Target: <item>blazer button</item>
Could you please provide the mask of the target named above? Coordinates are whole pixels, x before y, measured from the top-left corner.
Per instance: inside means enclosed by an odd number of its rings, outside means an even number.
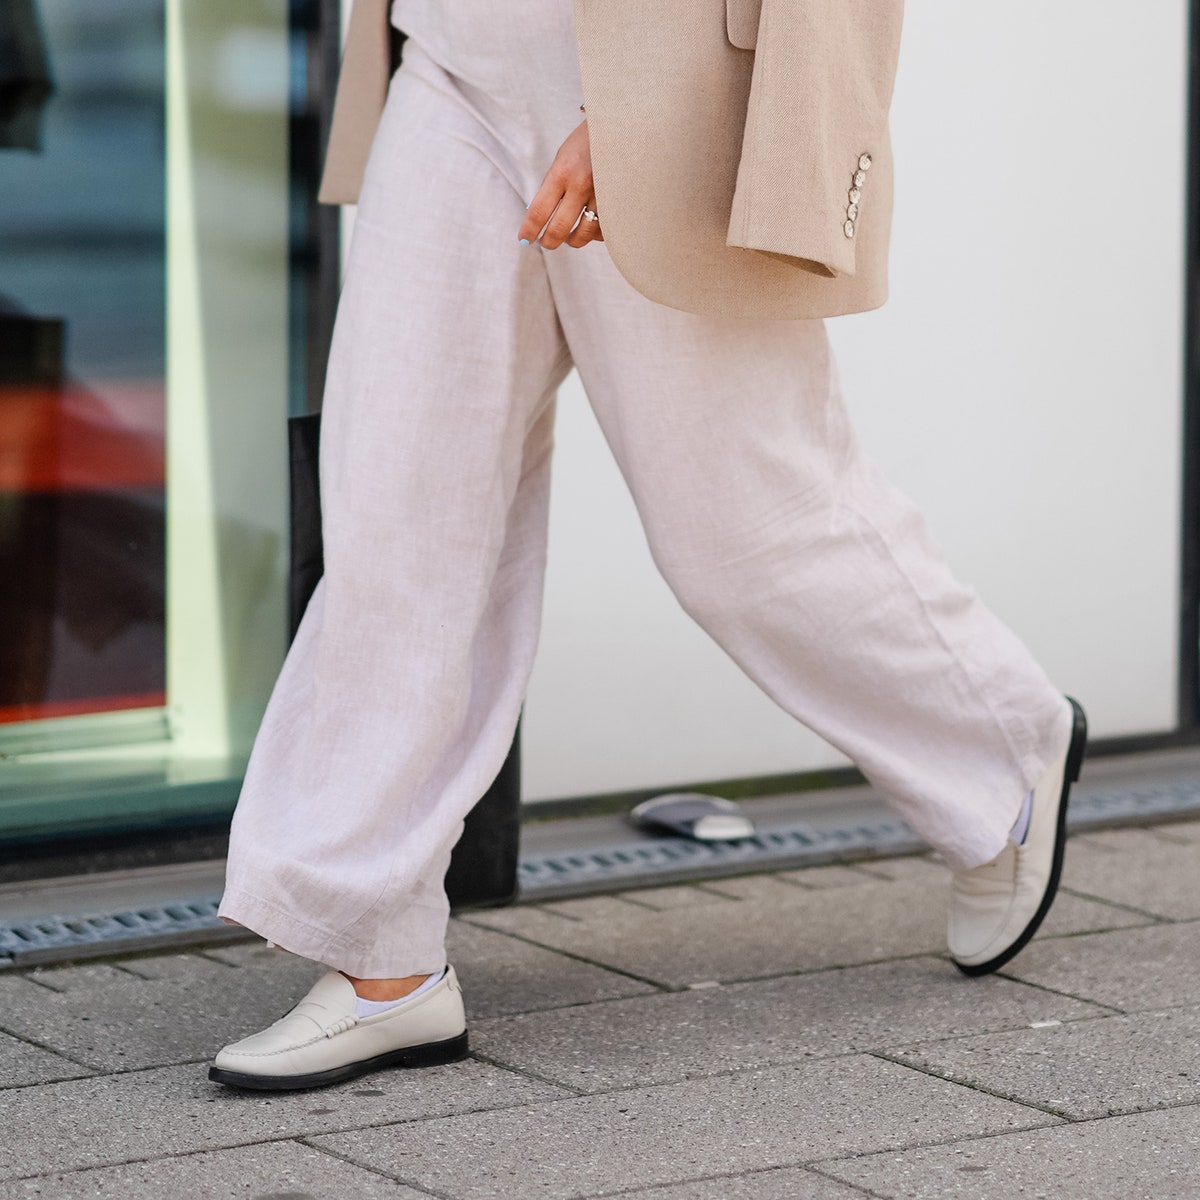
[[[858,203],[862,195],[860,188],[854,187],[849,191],[848,196],[850,202],[854,204]]]
[[[860,169],[853,175],[853,182],[855,187],[861,188],[865,182],[866,178],[865,170]]]
[[[855,235],[855,226],[854,221],[848,219],[844,224],[843,228],[845,236],[852,239]]]
[[[851,222],[852,221],[856,220],[859,214],[858,204],[852,203],[847,207],[847,216]]]
[[[859,169],[863,171],[869,170],[872,164],[872,159],[870,153],[863,153],[858,160]]]

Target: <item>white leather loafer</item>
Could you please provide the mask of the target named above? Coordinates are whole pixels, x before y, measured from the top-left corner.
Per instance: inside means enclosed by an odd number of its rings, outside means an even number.
[[[1054,900],[1061,874],[1066,833],[1066,816],[1070,786],[1079,776],[1087,738],[1086,714],[1076,701],[1068,696],[1072,729],[1067,747],[1034,788],[1029,825],[1024,841],[1019,845],[1010,842],[993,861],[979,867],[954,873],[947,935],[950,953],[958,969],[971,976],[994,971],[1014,957],[1031,940]]]
[[[356,994],[350,981],[337,971],[325,974],[295,1007],[267,1029],[221,1049],[209,1071],[210,1080],[238,1087],[271,1090],[314,1088],[344,1081],[381,1068],[430,1066],[462,1059],[469,1047],[460,988],[453,967],[449,967],[435,986],[394,1008],[365,1018],[356,1017]]]

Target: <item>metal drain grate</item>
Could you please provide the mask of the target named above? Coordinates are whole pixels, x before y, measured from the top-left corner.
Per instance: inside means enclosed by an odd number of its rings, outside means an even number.
[[[655,883],[830,861],[867,854],[896,854],[920,850],[922,843],[903,821],[894,818],[819,829],[808,822],[775,827],[739,841],[706,843],[671,837],[648,839],[631,833],[629,839],[577,853],[522,857],[518,877],[522,899],[533,900],[597,890],[602,887]]]
[[[589,849],[586,853],[563,853],[523,857],[518,871],[522,900],[533,901],[579,895],[620,887],[659,884],[759,870],[788,869],[850,859],[916,853],[928,848],[904,821],[886,815],[876,820],[786,824],[760,831],[756,837],[733,843],[701,843],[682,838],[646,839],[631,832],[628,839]],[[1068,825],[1075,832],[1200,813],[1200,776],[1157,784],[1092,790],[1081,788],[1072,793]]]
[[[1167,819],[1174,815],[1183,816],[1200,812],[1200,776],[1150,785],[1116,787],[1104,790],[1081,788],[1072,794],[1068,817],[1072,829],[1093,828],[1112,823],[1130,823],[1140,818]]]
[[[81,957],[89,953],[111,953],[117,950],[145,949],[176,942],[188,934],[202,934],[207,941],[213,932],[226,931],[235,936],[241,936],[240,932],[217,919],[218,897],[206,897],[131,911],[85,916],[55,916],[9,925],[0,925],[0,966],[30,964],[62,957]]]
[[[519,866],[520,893],[524,901],[539,901],[627,888],[921,851],[926,848],[907,825],[879,806],[869,812],[762,827],[755,837],[732,843],[700,843],[681,838],[650,838],[635,832],[586,849],[523,856]],[[218,896],[202,896],[161,905],[83,916],[57,915],[0,926],[0,969],[65,959],[168,947],[192,941],[243,938],[246,933],[217,919]],[[1200,779],[1200,775],[1081,788],[1072,795],[1068,825],[1078,831],[1200,815]]]

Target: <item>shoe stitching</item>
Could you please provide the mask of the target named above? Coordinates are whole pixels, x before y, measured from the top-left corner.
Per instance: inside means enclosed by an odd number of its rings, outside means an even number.
[[[306,1041],[267,1051],[250,1051],[238,1050],[233,1047],[228,1047],[224,1053],[245,1058],[254,1058],[278,1056],[292,1051],[305,1049],[322,1041],[326,1035],[322,1033]]]
[[[231,1045],[222,1052],[247,1058],[261,1058],[274,1056],[308,1048],[366,1022],[383,1024],[376,1018],[386,1018],[396,1015],[394,1011],[386,1011],[367,1018],[360,1018],[355,1015],[347,1015],[307,1041],[267,1051],[249,1051],[237,1050]],[[433,997],[447,985],[449,991],[459,991],[456,975],[452,977],[452,968],[448,966],[442,979],[428,992],[415,999],[414,1008],[421,1002]],[[285,1016],[290,1016],[307,1002],[303,1000]]]
[[[308,1048],[358,1025],[358,1017],[348,1016],[323,1029],[319,1033],[305,1041],[294,1043],[271,1050],[263,1051],[249,1051],[237,1050],[231,1047],[226,1052],[246,1057],[268,1057]]]

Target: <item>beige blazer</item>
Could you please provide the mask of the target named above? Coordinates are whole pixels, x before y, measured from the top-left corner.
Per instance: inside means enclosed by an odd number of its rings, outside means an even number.
[[[597,206],[610,256],[629,283],[654,301],[694,313],[747,318],[821,317],[872,309],[885,302],[892,199],[892,162],[887,120],[899,46],[903,0],[574,0],[578,51],[592,153]],[[329,203],[355,202],[385,95],[389,75],[388,0],[354,0],[320,198]]]

